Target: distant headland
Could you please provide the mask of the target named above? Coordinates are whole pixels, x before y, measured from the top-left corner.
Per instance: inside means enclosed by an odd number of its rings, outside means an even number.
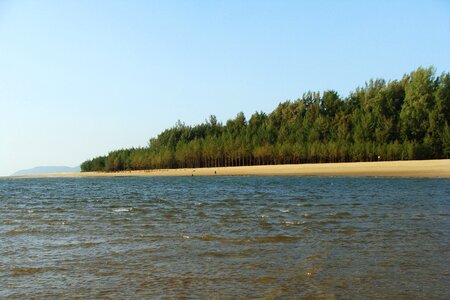
[[[11,175],[12,176],[36,175],[41,174],[50,174],[59,173],[76,172],[80,172],[80,168],[79,166],[75,167],[59,166],[40,166],[29,169],[20,170]]]

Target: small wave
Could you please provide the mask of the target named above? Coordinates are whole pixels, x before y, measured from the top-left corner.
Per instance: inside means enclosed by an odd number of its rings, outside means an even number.
[[[288,209],[280,209],[280,212],[285,213],[287,213],[291,211]]]
[[[434,214],[435,216],[439,216],[450,217],[450,213],[437,213],[439,214]]]
[[[267,284],[276,281],[276,279],[272,277],[260,277],[256,279],[256,282],[261,283]]]
[[[303,221],[282,221],[284,222],[280,222],[285,225],[300,226],[307,224],[307,222]]]
[[[191,237],[187,235],[186,235],[181,236],[185,239],[190,239]]]
[[[130,212],[134,209],[132,208],[117,208],[112,210],[114,211],[112,212]]]
[[[47,246],[49,248],[61,249],[80,248],[89,248],[104,244],[108,241],[105,240],[93,240],[89,241],[80,241],[60,242],[56,242]]]
[[[305,218],[312,218],[316,215],[308,213],[304,213],[303,216]]]
[[[242,239],[230,238],[226,238],[221,236],[205,235],[207,236],[202,236],[198,238],[202,241],[217,241],[225,243],[240,244],[244,244],[252,241],[249,239]]]
[[[258,217],[260,218],[267,218],[270,216],[266,215],[263,214]]]
[[[196,216],[200,218],[204,218],[208,216],[207,215],[205,212],[201,211],[200,211],[198,212],[197,212]]]
[[[216,258],[227,257],[236,256],[231,253],[223,252],[207,252],[199,254],[199,256],[204,257],[202,256],[211,257],[218,257]]]
[[[351,218],[352,216],[352,214],[348,212],[337,212],[329,214],[329,217],[336,218]]]
[[[333,219],[329,220],[317,221],[316,224],[324,225],[333,224],[340,224],[341,222],[342,221],[338,221],[336,220]]]
[[[299,240],[299,237],[285,236],[280,235],[278,236],[269,236],[256,238],[254,241],[257,243],[284,243],[295,242]]]
[[[357,228],[353,227],[345,227],[341,228],[337,230],[336,231],[336,232],[346,235],[351,235],[357,232]]]
[[[327,203],[322,203],[324,204],[319,204],[316,206],[323,207],[336,207],[336,205],[335,204]]]
[[[200,237],[200,240],[205,241],[210,241],[223,240],[223,238],[218,236],[215,236],[208,235]]]
[[[47,271],[45,268],[31,267],[14,267],[16,268],[12,268],[11,271],[13,274],[13,276],[26,275],[32,275],[38,273],[46,272]]]
[[[15,235],[28,234],[38,232],[34,229],[28,228],[15,228],[17,229],[13,229],[6,232],[5,235]]]
[[[149,228],[155,228],[155,225],[151,224],[144,224],[140,227],[148,229]]]
[[[113,210],[111,211],[116,212],[127,212],[140,213],[144,213],[148,212],[148,209],[144,208],[130,207],[116,207],[111,209]]]
[[[294,197],[290,199],[293,199],[291,200],[300,201],[304,201],[307,199],[304,197]]]
[[[309,261],[314,261],[321,260],[325,258],[325,255],[323,254],[316,254],[314,255],[308,256],[307,259]]]

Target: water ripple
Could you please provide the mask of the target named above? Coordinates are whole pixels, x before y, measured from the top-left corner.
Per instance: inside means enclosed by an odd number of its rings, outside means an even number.
[[[406,179],[293,177],[131,178],[34,179],[0,179],[0,298],[134,298],[212,298],[223,299],[266,298],[270,299],[313,298],[325,299],[344,298],[399,298],[448,299],[450,236],[449,200],[450,184],[449,179]]]

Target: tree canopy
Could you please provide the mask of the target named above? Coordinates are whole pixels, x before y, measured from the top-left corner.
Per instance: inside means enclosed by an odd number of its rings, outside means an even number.
[[[222,125],[214,115],[203,123],[195,126],[188,126],[178,120],[174,127],[165,130],[156,137],[150,139],[147,147],[125,149],[113,151],[106,155],[82,162],[81,171],[111,171],[174,168],[190,168],[276,164],[338,162],[446,158],[450,157],[450,72],[436,76],[434,68],[420,68],[404,76],[401,80],[386,81],[382,79],[371,80],[362,87],[358,88],[345,98],[341,98],[335,91],[329,90],[322,93],[316,92],[308,92],[295,101],[285,101],[269,114],[262,112],[255,112],[248,120],[242,112]]]

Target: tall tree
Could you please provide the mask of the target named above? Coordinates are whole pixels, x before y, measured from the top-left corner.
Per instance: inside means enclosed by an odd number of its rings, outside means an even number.
[[[434,91],[435,87],[434,78],[434,68],[424,68],[420,67],[409,75],[408,83],[405,88],[405,98],[400,115],[402,136],[404,140],[409,140],[420,141],[424,138],[429,126],[429,114],[434,104]]]

